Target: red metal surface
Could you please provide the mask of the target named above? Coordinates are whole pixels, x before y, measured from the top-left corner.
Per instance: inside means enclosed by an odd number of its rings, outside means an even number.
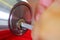
[[[10,30],[3,30],[1,31],[0,32],[0,40],[32,40],[31,35],[31,31],[29,29],[24,35],[20,36],[17,36],[13,34],[12,34]]]

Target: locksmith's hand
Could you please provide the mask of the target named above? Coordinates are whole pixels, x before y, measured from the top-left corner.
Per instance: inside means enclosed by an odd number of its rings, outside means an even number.
[[[60,40],[60,0],[28,0],[32,6],[33,10],[34,18],[34,22],[33,26],[32,35],[33,40]]]

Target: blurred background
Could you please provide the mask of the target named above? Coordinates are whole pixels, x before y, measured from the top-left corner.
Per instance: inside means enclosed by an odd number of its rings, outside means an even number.
[[[0,30],[3,29],[7,29],[8,27],[8,20],[10,12],[12,8],[17,2],[22,1],[27,1],[25,0],[0,0]]]

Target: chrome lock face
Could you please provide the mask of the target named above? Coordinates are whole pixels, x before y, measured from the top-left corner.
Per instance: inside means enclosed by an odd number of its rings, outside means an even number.
[[[23,35],[28,29],[24,27],[21,26],[21,22],[26,23],[31,25],[32,19],[32,13],[31,6],[27,3],[23,1],[21,1],[15,5],[14,6],[11,11],[10,14],[8,22],[9,23],[9,27],[12,33],[14,33],[16,35]]]

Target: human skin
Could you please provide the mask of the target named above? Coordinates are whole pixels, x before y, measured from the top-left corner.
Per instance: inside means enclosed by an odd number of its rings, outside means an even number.
[[[32,39],[35,40],[60,40],[60,0],[54,0],[54,2],[52,3],[47,2],[50,3],[44,6],[46,7],[43,7],[43,4],[42,6],[40,1],[42,0],[37,0],[39,1],[35,2],[36,4],[35,6],[33,2],[31,2],[30,1],[32,0],[29,1],[31,5],[33,4],[31,3],[33,3],[34,7],[33,5],[32,8],[36,8],[32,10],[36,10],[37,5],[36,7],[37,3],[38,5],[37,11],[38,10],[37,12],[35,11],[32,12],[37,15],[34,16],[35,18],[33,25],[32,34]],[[51,0],[49,1],[53,2]],[[42,12],[39,11],[43,10],[42,11]],[[43,3],[45,4],[44,1]],[[42,7],[41,9],[39,8]],[[38,4],[39,3],[41,4]]]

